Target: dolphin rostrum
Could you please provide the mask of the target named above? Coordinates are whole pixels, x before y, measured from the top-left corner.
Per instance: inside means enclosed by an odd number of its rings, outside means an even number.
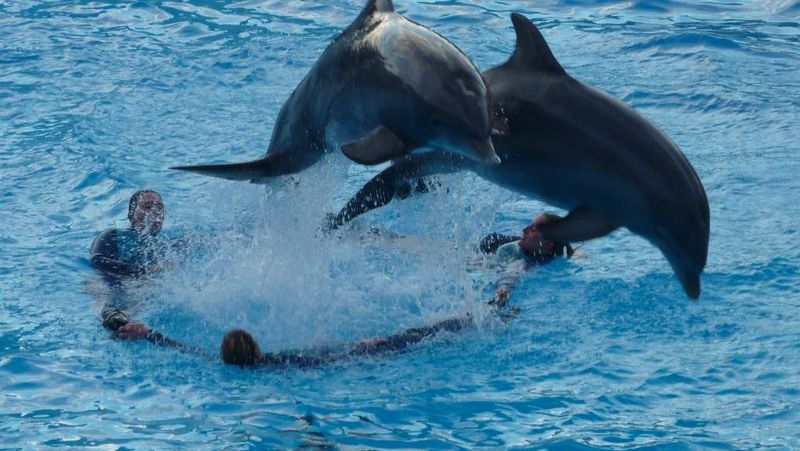
[[[511,14],[517,37],[516,48],[509,61],[483,74],[492,93],[494,114],[507,120],[508,134],[492,138],[502,164],[495,166],[477,165],[458,155],[439,153],[411,155],[402,158],[367,183],[327,225],[334,228],[371,209],[387,204],[396,196],[403,198],[425,184],[421,177],[467,169],[507,189],[545,201],[570,212],[562,221],[538,227],[545,238],[562,242],[577,242],[605,236],[619,227],[625,227],[657,246],[671,265],[688,296],[696,300],[700,294],[700,277],[707,260],[710,221],[708,201],[701,181],[686,157],[666,135],[634,110],[617,99],[568,75],[555,58],[540,32],[528,19],[519,14]]]
[[[500,163],[491,141],[492,126],[489,93],[480,73],[466,55],[440,35],[395,13],[392,0],[369,0],[358,18],[330,44],[282,107],[276,121],[266,157],[246,163],[173,167],[225,179],[258,181],[271,177],[299,172],[317,162],[327,149],[340,148],[351,160],[366,164],[376,164],[405,155],[418,148],[427,147],[461,154],[483,163],[495,164]]]

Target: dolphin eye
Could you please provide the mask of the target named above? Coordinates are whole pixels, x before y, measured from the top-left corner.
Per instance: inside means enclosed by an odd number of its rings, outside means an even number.
[[[466,97],[478,97],[479,95],[475,87],[470,85],[466,80],[462,78],[458,78],[456,82],[460,90],[462,95]]]

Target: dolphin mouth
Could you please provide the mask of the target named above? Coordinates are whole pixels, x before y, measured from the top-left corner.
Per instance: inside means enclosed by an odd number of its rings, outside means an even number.
[[[477,155],[477,160],[483,164],[492,165],[496,165],[501,163],[501,160],[496,153],[493,145],[490,139],[481,140],[475,139],[471,139],[470,142]]]

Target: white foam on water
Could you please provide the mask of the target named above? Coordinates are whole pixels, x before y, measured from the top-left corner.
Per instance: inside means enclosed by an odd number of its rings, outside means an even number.
[[[299,174],[277,180],[263,188],[239,183],[215,182],[208,187],[219,192],[211,196],[214,205],[197,207],[213,209],[215,218],[230,218],[230,228],[205,240],[204,250],[192,259],[193,263],[168,271],[160,285],[173,308],[188,310],[208,333],[220,335],[228,329],[243,328],[253,333],[265,349],[276,350],[350,341],[432,323],[438,319],[471,312],[482,318],[481,300],[488,275],[466,269],[475,258],[474,245],[487,230],[499,203],[508,195],[495,188],[476,186],[474,175],[462,174],[442,178],[442,187],[430,194],[394,203],[357,219],[351,226],[326,237],[319,229],[326,212],[337,211],[357,187],[344,185],[346,165],[340,156],[328,156],[320,163]],[[356,169],[366,180],[375,172]]]

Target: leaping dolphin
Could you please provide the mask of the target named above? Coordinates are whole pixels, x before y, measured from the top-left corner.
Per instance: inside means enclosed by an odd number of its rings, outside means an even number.
[[[465,169],[506,188],[547,202],[571,212],[561,222],[539,227],[544,237],[561,242],[578,242],[605,236],[619,227],[625,227],[648,240],[660,249],[671,265],[688,296],[696,300],[700,294],[700,275],[706,265],[709,236],[709,206],[703,185],[687,158],[667,136],[633,109],[615,98],[568,75],[555,58],[539,30],[524,15],[512,14],[517,39],[515,51],[509,61],[483,74],[493,95],[495,115],[506,117],[509,133],[492,139],[502,164],[495,166],[476,165],[458,155],[436,154],[411,155],[400,159],[365,185],[328,225],[334,228],[371,209],[387,204],[395,196],[404,197],[425,183],[420,177]]]
[[[299,172],[317,162],[327,149],[342,148],[350,158],[360,163],[375,164],[399,157],[423,146],[458,153],[483,163],[500,163],[491,141],[492,126],[489,93],[479,72],[466,55],[440,35],[395,13],[392,0],[369,0],[361,14],[343,33],[334,39],[282,107],[277,118],[266,157],[246,163],[174,167],[179,169],[227,179],[259,181],[271,177]]]

